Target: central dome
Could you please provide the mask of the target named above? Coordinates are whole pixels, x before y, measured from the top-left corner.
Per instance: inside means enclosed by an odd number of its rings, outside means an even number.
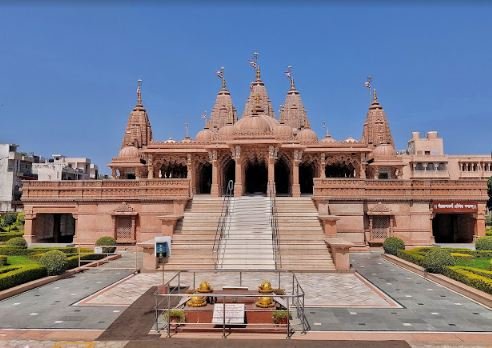
[[[244,117],[237,122],[234,126],[234,134],[239,135],[272,135],[272,126],[277,122],[272,118],[265,115],[253,115],[251,116]]]

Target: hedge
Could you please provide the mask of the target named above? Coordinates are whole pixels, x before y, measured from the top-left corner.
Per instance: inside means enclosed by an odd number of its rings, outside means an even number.
[[[0,245],[0,255],[16,256],[20,256],[40,254],[53,250],[58,250],[63,252],[66,254],[78,254],[78,249],[74,247],[38,247],[25,249],[6,246],[4,245]]]
[[[24,234],[24,232],[20,231],[16,231],[14,232],[10,232],[0,233],[0,242],[5,242],[9,240],[10,239],[17,237],[22,237]]]
[[[0,275],[0,290],[2,290],[16,286],[24,283],[44,277],[47,275],[46,269],[39,265],[29,265],[20,267],[16,266],[12,266],[12,269],[6,271],[3,269]]]
[[[397,257],[413,263],[423,267],[423,263],[424,255],[421,254],[415,251],[413,250],[415,249],[409,250],[401,250],[401,249],[397,251]]]
[[[0,256],[0,266],[5,266],[7,263],[7,256],[1,255]]]
[[[492,279],[477,273],[477,269],[470,270],[468,266],[467,268],[460,266],[450,266],[444,270],[443,274],[448,277],[488,293],[492,295]],[[484,272],[482,269],[480,273]]]

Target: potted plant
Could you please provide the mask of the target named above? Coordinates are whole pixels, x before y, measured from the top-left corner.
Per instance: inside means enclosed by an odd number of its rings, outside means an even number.
[[[116,240],[112,237],[108,236],[104,236],[97,239],[97,240],[95,244],[96,245],[95,249],[95,253],[101,253],[110,254],[115,252],[116,250]]]
[[[163,319],[167,322],[174,324],[184,323],[185,321],[185,313],[183,309],[174,308],[169,310],[165,310],[163,314]]]
[[[278,325],[283,324],[287,324],[288,322],[288,320],[292,319],[292,318],[288,310],[276,310],[272,312],[272,317],[273,323]]]

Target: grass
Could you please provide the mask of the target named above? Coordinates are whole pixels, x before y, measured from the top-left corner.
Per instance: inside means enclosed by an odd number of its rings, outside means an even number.
[[[478,268],[486,270],[490,270],[491,264],[491,259],[489,258],[477,258],[467,259],[459,258],[455,258],[456,260],[456,265],[463,266]]]
[[[26,256],[8,256],[7,261],[8,265],[30,265],[37,264],[37,262],[33,260]]]

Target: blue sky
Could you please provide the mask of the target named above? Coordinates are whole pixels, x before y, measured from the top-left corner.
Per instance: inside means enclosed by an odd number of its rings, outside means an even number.
[[[196,2],[130,2],[83,2],[70,6],[56,1],[37,3],[19,1],[0,5],[0,141],[21,144],[21,150],[49,156],[53,153],[89,157],[107,173],[106,163],[118,152],[128,115],[135,103],[136,79],[143,78],[143,101],[149,113],[155,139],[184,138],[184,122],[190,122],[192,136],[204,125],[199,115],[205,110],[210,111],[220,84],[214,72],[221,66],[225,67],[227,81],[236,107],[241,115],[254,73],[247,62],[254,50],[259,52],[264,80],[276,111],[283,102],[289,85],[283,72],[288,64],[293,66],[297,86],[301,93],[313,128],[322,136],[321,122],[325,121],[334,138],[360,137],[369,99],[363,83],[368,73],[373,76],[380,100],[386,111],[398,149],[404,149],[412,131],[437,130],[444,138],[446,152],[452,154],[480,153],[487,154],[492,150],[490,131],[492,120],[492,7],[483,2],[453,2],[450,6],[441,1],[428,5],[424,2],[396,6],[382,0],[369,7],[358,1],[345,6],[342,2],[308,2],[301,6],[294,2],[251,5],[246,1],[232,6],[224,2],[208,2],[206,6]]]

